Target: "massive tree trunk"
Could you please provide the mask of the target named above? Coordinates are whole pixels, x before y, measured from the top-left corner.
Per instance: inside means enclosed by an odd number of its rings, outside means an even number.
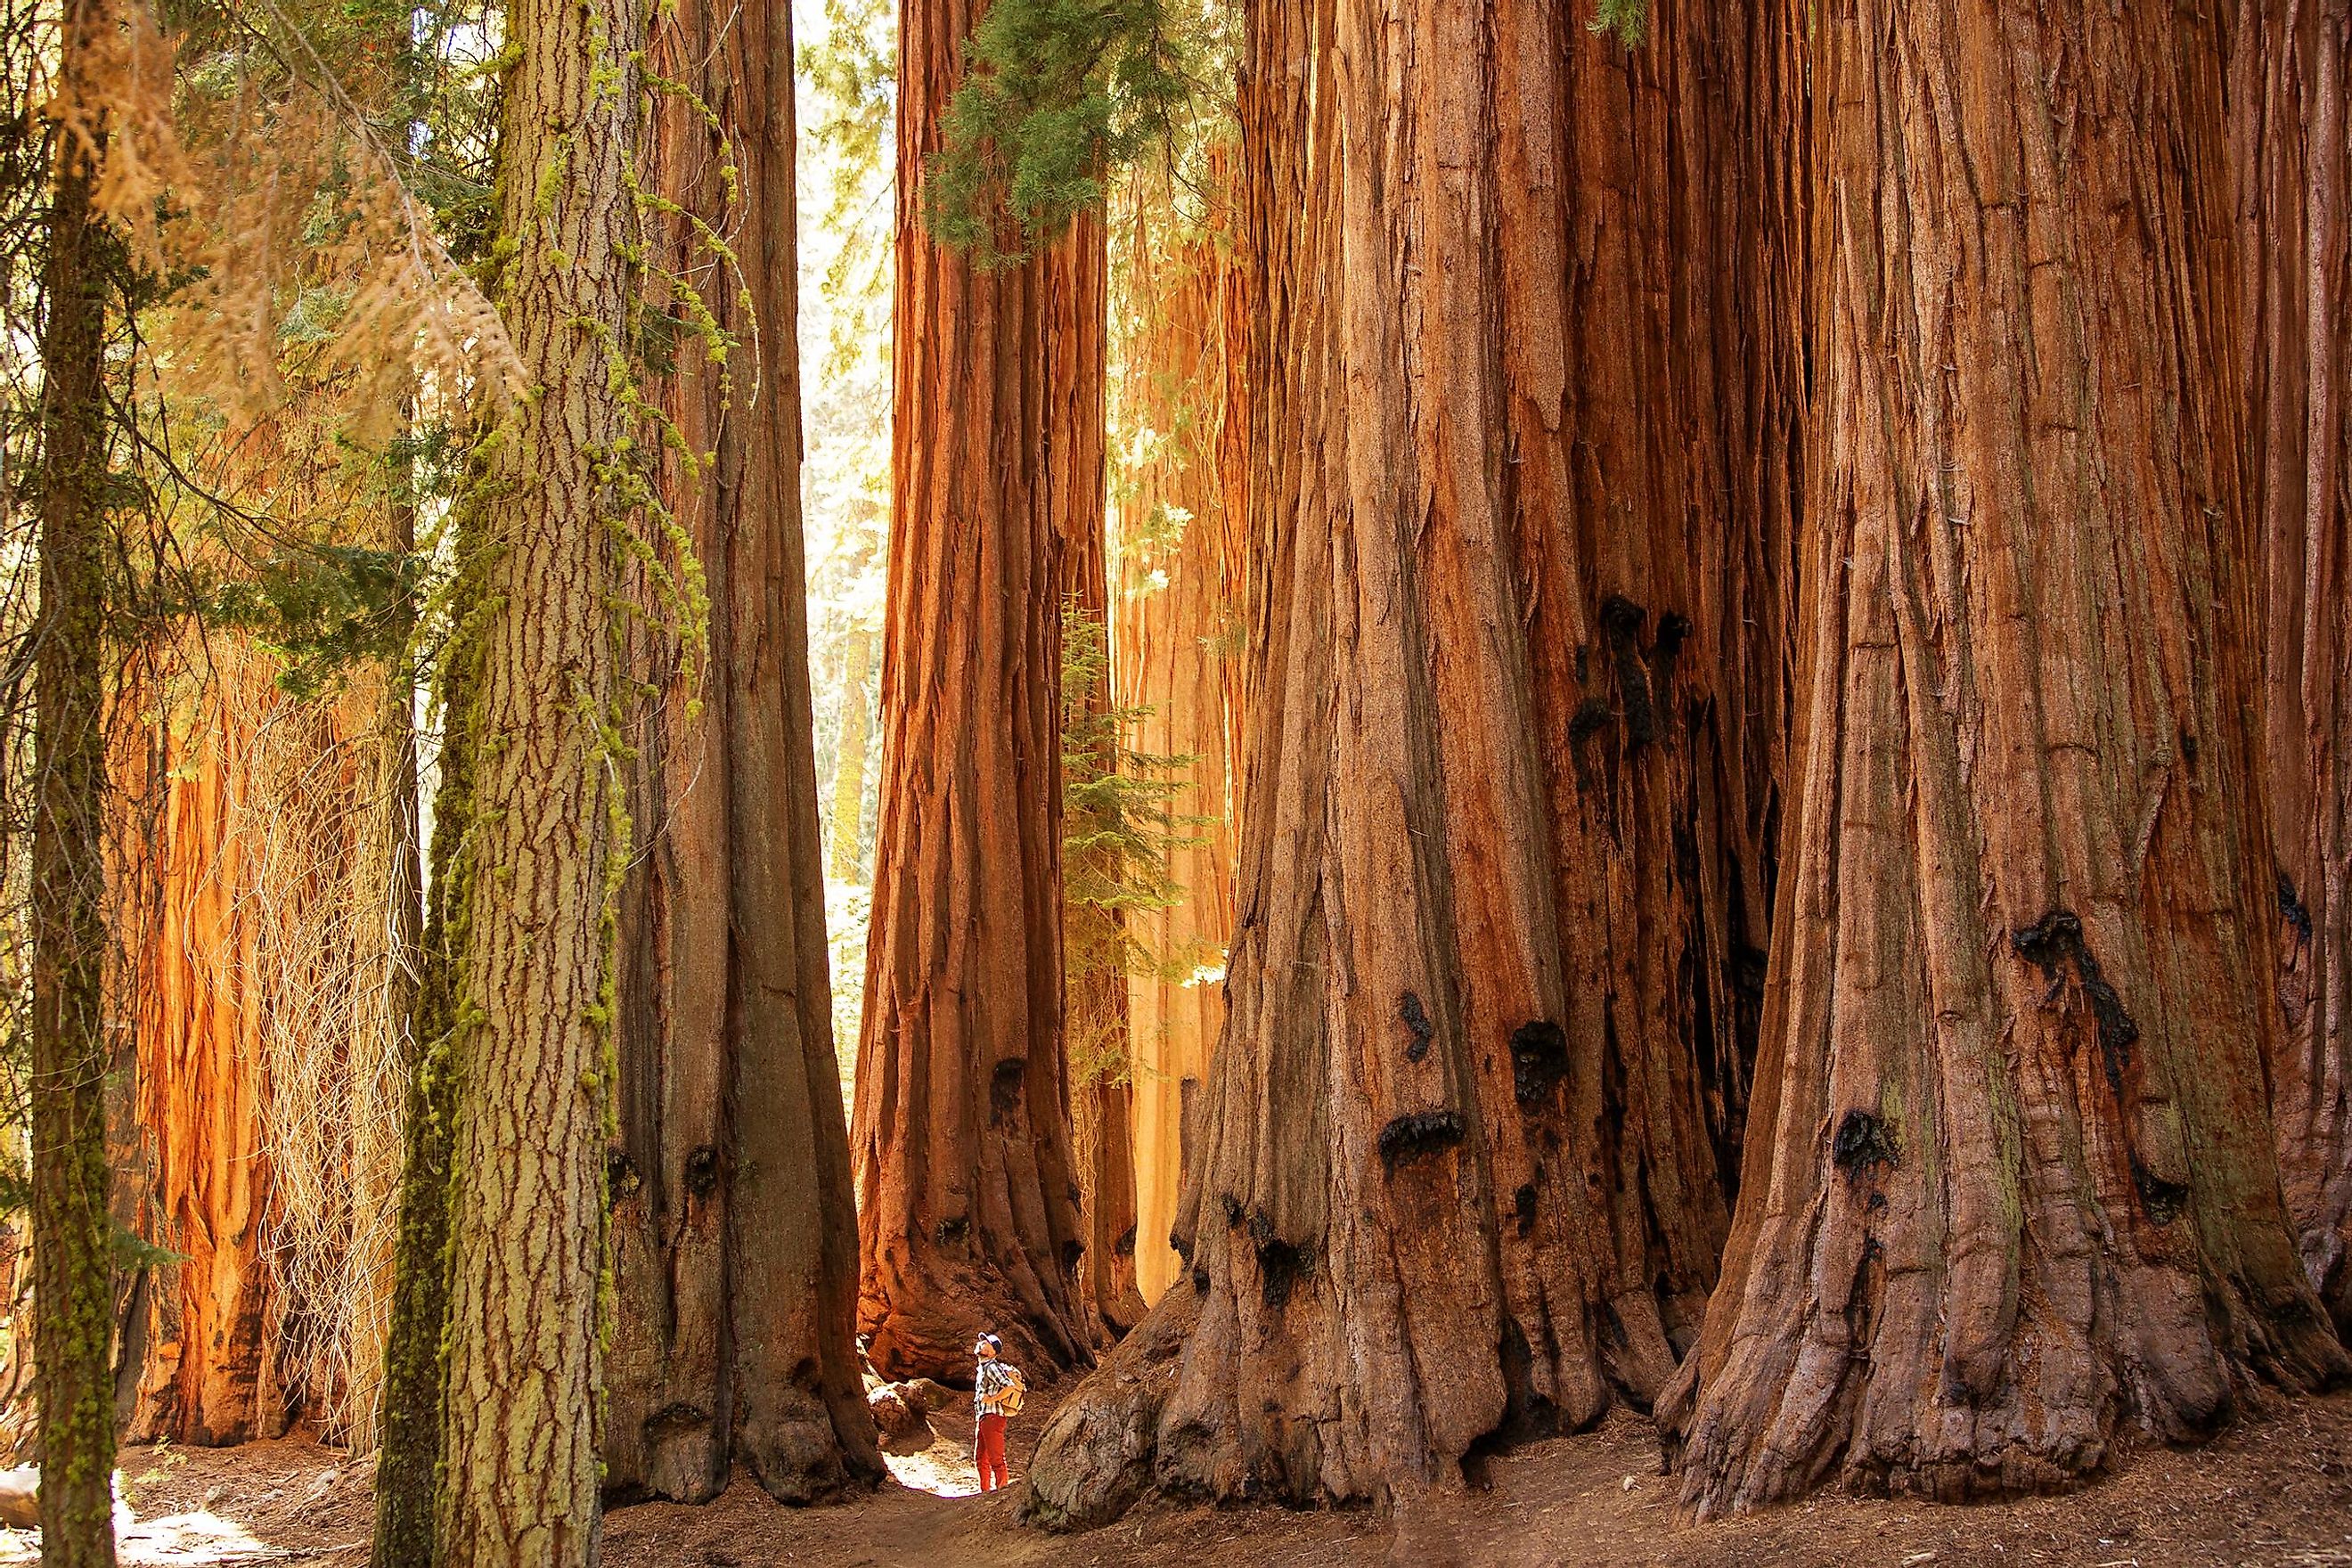
[[[2045,1488],[2099,1467],[2126,1423],[2169,1440],[2201,1436],[2228,1416],[2246,1375],[2310,1388],[2345,1369],[2288,1237],[2263,1099],[2262,1052],[2274,1034],[2265,788],[2254,753],[2253,538],[2242,484],[2218,24],[2189,9],[1859,2],[1811,16],[1817,302],[1809,461],[1802,763],[1739,1208],[1704,1336],[1661,1415],[1680,1450],[1685,1503],[1706,1514],[1789,1498],[1826,1480],[1948,1497]]]
[[[710,617],[709,676],[698,688],[669,649],[644,647],[664,701],[639,726],[630,812],[646,836],[621,896],[619,1138],[611,1152],[616,1318],[607,1372],[607,1495],[704,1500],[726,1487],[734,1464],[781,1500],[813,1502],[873,1482],[883,1469],[854,1346],[856,1236],[827,974],[801,533],[792,47],[783,6],[737,12],[689,0],[661,32],[655,68],[698,91],[730,133],[726,142],[696,107],[672,99],[658,116],[650,173],[664,195],[751,258],[746,302],[682,219],[660,226],[670,271],[704,279],[701,301],[743,349],[721,370],[689,342],[667,397],[685,446],[711,458],[698,472],[674,462],[663,487],[707,577]],[[738,205],[724,170],[731,147]]]
[[[1131,182],[1123,212],[1126,295],[1118,319],[1132,325],[1122,360],[1114,424],[1132,454],[1121,471],[1119,588],[1114,605],[1114,671],[1118,706],[1139,711],[1127,744],[1150,758],[1188,758],[1167,805],[1181,841],[1167,858],[1181,902],[1129,913],[1134,936],[1155,967],[1130,976],[1127,984],[1137,1218],[1136,1276],[1145,1300],[1155,1302],[1182,1274],[1171,1237],[1191,1142],[1190,1120],[1223,1016],[1223,963],[1233,924],[1234,799],[1233,747],[1242,664],[1237,637],[1243,465],[1233,461],[1246,408],[1234,393],[1246,336],[1231,237],[1202,227],[1181,233],[1165,194]],[[1228,159],[1220,156],[1212,191],[1217,229],[1230,231]]]
[[[964,0],[910,0],[901,11],[891,530],[882,685],[883,771],[854,1134],[862,1268],[859,1321],[878,1373],[970,1380],[973,1333],[992,1329],[1033,1372],[1085,1361],[1088,1324],[1073,1279],[1085,1244],[1064,1066],[1057,738],[1060,648],[1051,371],[1073,302],[1056,294],[1046,259],[987,269],[934,242],[920,224],[922,167],[940,145],[940,115],[956,85],[975,9]]]
[[[110,1215],[107,1159],[105,984],[108,940],[103,844],[107,784],[105,658],[108,448],[103,374],[107,302],[121,254],[91,201],[105,154],[107,127],[98,112],[91,61],[105,58],[113,16],[94,0],[71,0],[63,7],[58,65],[61,104],[85,118],[58,135],[45,282],[47,314],[41,340],[39,612],[34,635],[36,725],[30,902],[32,998],[28,1068],[36,1377],[43,1562],[65,1568],[111,1568],[114,1419]]]
[[[612,973],[614,856],[626,854],[625,809],[615,797],[616,604],[624,590],[615,531],[636,525],[625,472],[642,437],[619,385],[633,348],[631,123],[636,113],[643,15],[526,0],[510,10],[500,161],[503,313],[530,386],[488,437],[478,493],[486,551],[466,729],[472,749],[473,821],[465,879],[469,923],[459,973],[455,1054],[461,1078],[451,1183],[452,1268],[442,1483],[436,1510],[436,1556],[448,1567],[585,1568],[597,1540],[605,1211],[604,1153],[614,1101]]]
[[[2232,70],[2241,234],[2257,237],[2247,258],[2252,483],[2261,542],[2266,743],[2283,960],[2277,990],[2284,1022],[2271,1065],[2272,1104],[2284,1189],[2308,1274],[2342,1333],[2352,1334],[2352,6],[2340,0],[2267,0],[2245,6]]]
[[[1654,46],[1631,54],[1559,4],[1429,9],[1401,18],[1355,0],[1310,12],[1267,6],[1250,16],[1243,120],[1257,315],[1252,342],[1248,745],[1228,1021],[1211,1074],[1200,1159],[1177,1222],[1192,1278],[1055,1417],[1032,1473],[1039,1513],[1059,1522],[1098,1521],[1149,1480],[1178,1492],[1310,1500],[1397,1496],[1446,1478],[1481,1438],[1588,1424],[1618,1394],[1642,1405],[1664,1384],[1706,1295],[1727,1215],[1716,1151],[1742,1079],[1729,981],[1734,944],[1760,937],[1763,867],[1740,787],[1741,730],[1775,694],[1727,701],[1741,595],[1770,595],[1724,541],[1784,538],[1786,510],[1753,517],[1755,468],[1780,457],[1730,405],[1748,395],[1753,324],[1782,300],[1737,271],[1736,222],[1762,198],[1738,131],[1750,106],[1738,24],[1658,5]],[[1160,1407],[1137,1398],[1172,1319],[1199,1315]],[[1673,291],[1654,285],[1693,252],[1712,266]]]

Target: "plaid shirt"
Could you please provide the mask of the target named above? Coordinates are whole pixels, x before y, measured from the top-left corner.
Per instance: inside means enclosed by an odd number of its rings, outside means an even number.
[[[974,1396],[976,1415],[1004,1414],[1001,1407],[1005,1393],[1020,1381],[1021,1375],[1016,1368],[1000,1358],[977,1363]]]

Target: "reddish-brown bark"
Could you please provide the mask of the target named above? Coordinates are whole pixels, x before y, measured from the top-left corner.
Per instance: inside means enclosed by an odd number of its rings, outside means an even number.
[[[737,1463],[772,1495],[796,1503],[827,1498],[878,1479],[882,1463],[854,1347],[856,1232],[833,1040],[812,735],[799,487],[793,53],[785,8],[738,12],[687,0],[657,36],[657,71],[690,86],[720,114],[725,139],[696,105],[668,98],[657,120],[646,174],[667,198],[730,239],[751,266],[740,280],[719,268],[685,222],[660,228],[672,269],[695,279],[719,329],[738,340],[725,381],[690,342],[667,395],[680,437],[709,466],[689,473],[673,459],[662,488],[708,581],[709,658],[698,682],[666,647],[641,647],[642,671],[664,694],[642,724],[629,804],[641,845],[620,899],[618,1140],[607,1157],[614,1226],[614,1326],[606,1375],[605,1493],[702,1501],[723,1489]]]
[[[1065,896],[1065,1040],[1083,1239],[1076,1282],[1097,1342],[1121,1335],[1141,1317],[1144,1306],[1135,1280],[1136,1215],[1129,1027],[1120,911],[1099,907],[1073,908]],[[1049,401],[1045,477],[1057,540],[1061,615],[1084,616],[1096,629],[1094,646],[1107,648],[1109,607],[1105,542],[1105,313],[1108,257],[1101,216],[1088,211],[1042,258],[1055,317],[1046,381]],[[1108,661],[1083,675],[1087,689],[1061,691],[1065,714],[1103,715],[1113,700]],[[1113,738],[1105,736],[1087,766],[1097,776],[1119,766]],[[1118,868],[1107,862],[1097,868],[1115,878]],[[1066,684],[1074,674],[1066,662],[1059,673]]]
[[[1618,1395],[1643,1404],[1664,1385],[1705,1297],[1727,1215],[1717,1150],[1736,1119],[1744,1073],[1731,992],[1735,945],[1761,938],[1768,866],[1770,773],[1750,780],[1746,730],[1780,702],[1773,548],[1786,549],[1785,384],[1758,334],[1779,299],[1738,237],[1767,193],[1740,129],[1752,112],[1744,16],[1657,6],[1653,47],[1631,53],[1544,0],[1391,15],[1352,1],[1249,16],[1242,114],[1252,302],[1246,767],[1228,1011],[1178,1225],[1192,1277],[1055,1416],[1032,1472],[1036,1511],[1057,1523],[1099,1521],[1145,1485],[1224,1498],[1366,1499],[1442,1480],[1482,1438],[1591,1422]],[[1158,1409],[1130,1404],[1171,1320],[1199,1314]]]
[[[921,170],[940,144],[940,117],[962,71],[962,47],[978,10],[965,0],[913,0],[901,9],[892,510],[881,697],[883,750],[873,908],[852,1139],[862,1263],[859,1317],[874,1367],[886,1376],[970,1377],[972,1335],[990,1329],[1034,1369],[1087,1359],[1088,1318],[1074,1280],[1086,1243],[1064,1062],[1059,850],[1059,486],[1076,483],[1052,446],[1061,415],[1051,366],[1074,362],[1069,334],[1083,320],[1048,258],[987,269],[937,244],[921,226]]]
[[[1120,584],[1114,607],[1114,674],[1119,706],[1140,712],[1126,741],[1131,751],[1151,758],[1188,758],[1168,805],[1184,842],[1170,851],[1168,869],[1182,901],[1129,913],[1137,941],[1158,968],[1128,981],[1137,1220],[1136,1274],[1144,1299],[1155,1302],[1182,1274],[1171,1239],[1189,1145],[1185,1108],[1195,1103],[1223,1016],[1223,963],[1233,923],[1234,801],[1229,730],[1235,721],[1242,660],[1236,635],[1242,469],[1223,461],[1244,417],[1236,391],[1244,331],[1233,248],[1207,228],[1164,235],[1168,204],[1129,193],[1122,314],[1131,326],[1117,391],[1123,439],[1144,445],[1122,469]]]
[[[2103,1464],[2119,1426],[2187,1439],[2226,1419],[2248,1375],[2305,1388],[2341,1373],[2345,1360],[2295,1263],[2263,1108],[2262,1054],[2277,1026],[2268,980],[2273,913],[2254,737],[2253,539],[2242,481],[2220,37],[2211,12],[2056,4],[1860,3],[1780,16],[1812,52],[1811,367],[1801,759],[1740,1203],[1704,1336],[1662,1409],[1687,1506],[1704,1514],[1771,1502],[1830,1480],[1951,1497],[2052,1486]]]
[[[117,879],[138,919],[134,939],[137,1058],[131,1121],[116,1124],[119,1196],[139,1236],[181,1258],[144,1262],[131,1274],[123,1304],[121,1360],[138,1371],[123,1436],[128,1442],[230,1443],[282,1434],[291,1415],[278,1381],[273,1306],[261,1255],[268,1180],[260,1119],[261,1008],[248,988],[257,975],[260,921],[239,900],[251,885],[231,796],[240,781],[236,764],[254,742],[219,692],[199,689],[123,752],[117,769],[135,818],[121,837],[124,853],[136,858]],[[238,667],[215,679],[267,688],[268,670]]]
[[[2234,160],[2240,182],[2239,233],[2251,237],[2246,264],[2251,483],[2261,548],[2265,742],[2282,951],[2278,992],[2284,1024],[2271,1064],[2272,1105],[2284,1190],[2309,1276],[2342,1332],[2352,1333],[2352,334],[2346,313],[2352,300],[2352,8],[2341,0],[2259,0],[2242,9],[2233,66]]]

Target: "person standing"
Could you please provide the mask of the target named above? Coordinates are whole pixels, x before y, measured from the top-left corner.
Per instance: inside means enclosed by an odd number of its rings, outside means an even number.
[[[975,1436],[974,1456],[983,1492],[1004,1486],[1009,1479],[1005,1457],[1005,1438],[1008,1417],[1020,1410],[1025,1383],[1018,1368],[1003,1359],[1000,1339],[992,1333],[982,1333],[974,1344],[976,1364],[974,1385]]]

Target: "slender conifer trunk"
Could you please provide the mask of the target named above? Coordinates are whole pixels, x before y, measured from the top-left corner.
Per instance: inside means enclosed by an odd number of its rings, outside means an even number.
[[[103,900],[107,774],[105,732],[106,414],[101,384],[107,297],[121,252],[91,205],[107,145],[103,121],[60,136],[50,217],[42,357],[39,624],[35,633],[36,768],[32,862],[31,1197],[43,1562],[58,1568],[110,1568],[114,1562],[111,1485],[115,1450],[104,1000],[108,935]],[[67,0],[58,66],[62,101],[79,107],[94,101],[85,66],[111,15],[94,0]]]
[[[628,851],[615,719],[619,532],[637,525],[626,479],[641,434],[620,384],[633,374],[635,211],[630,169],[645,16],[632,5],[587,7],[526,0],[507,14],[514,65],[506,85],[501,142],[502,310],[530,385],[486,441],[478,505],[483,524],[478,669],[464,717],[473,792],[454,1047],[459,1078],[451,1180],[452,1258],[436,1558],[450,1568],[583,1568],[596,1557],[606,1226],[604,1153],[614,1107],[614,893]]]

